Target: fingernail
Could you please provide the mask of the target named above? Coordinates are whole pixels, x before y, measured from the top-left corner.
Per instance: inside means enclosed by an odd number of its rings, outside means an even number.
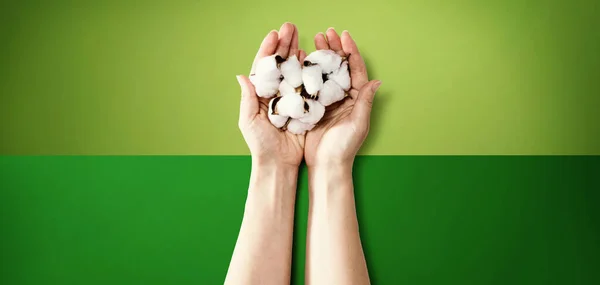
[[[242,81],[241,83],[241,76],[240,75],[236,75],[236,78],[239,84],[241,85]]]
[[[341,33],[348,33],[346,34],[350,35],[349,31],[347,30],[345,30]]]
[[[330,27],[326,30],[334,30],[335,32],[335,28],[334,27]]]
[[[378,80],[372,85],[372,91],[375,92],[378,90],[382,82]]]

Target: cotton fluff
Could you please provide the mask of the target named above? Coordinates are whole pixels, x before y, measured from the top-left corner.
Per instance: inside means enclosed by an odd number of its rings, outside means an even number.
[[[302,78],[306,92],[311,95],[316,96],[319,91],[323,88],[323,83],[322,68],[318,65],[312,65],[306,66],[302,69]]]
[[[343,90],[347,91],[350,89],[351,85],[349,72],[348,67],[348,63],[347,61],[343,61],[339,69],[336,70],[331,73],[333,74],[328,75],[328,80],[332,80],[338,84]]]
[[[323,89],[319,93],[318,102],[324,106],[328,106],[336,102],[341,100],[345,97],[345,93],[343,89],[333,80],[329,80],[324,83]]]
[[[297,93],[294,87],[287,82],[289,81],[284,80],[283,79],[279,85],[279,91],[282,96],[289,94]]]
[[[302,122],[298,119],[291,119],[287,126],[287,130],[294,134],[301,135],[305,134],[306,132],[311,130],[313,129],[315,125],[313,124],[307,124]]]
[[[279,66],[283,59],[281,56],[276,55],[272,55],[259,59],[256,65],[255,74],[250,77],[252,83],[254,84],[257,95],[261,97],[269,98],[273,96],[277,93],[279,86],[280,81],[281,73]]]
[[[279,115],[292,117],[293,118],[299,118],[305,115],[307,105],[304,100],[300,95],[295,93],[290,93],[292,94],[287,94],[281,97],[281,98],[277,104],[277,111]]]
[[[321,104],[318,101],[314,100],[307,99],[306,102],[308,106],[308,112],[306,113],[298,120],[302,122],[302,123],[309,124],[313,125],[320,121],[323,116],[325,112],[325,107]]]
[[[313,52],[306,57],[304,61],[305,66],[312,64],[318,64],[322,69],[324,74],[328,74],[339,68],[342,61],[341,56],[334,51],[330,50],[318,50]]]
[[[303,83],[302,78],[302,66],[295,54],[287,59],[287,61],[283,62],[280,67],[281,73],[284,77],[283,81],[285,81],[295,88],[299,86]]]
[[[271,99],[269,103],[268,117],[270,121],[276,128],[280,128],[284,126],[287,122],[289,118],[289,117],[277,114],[276,109],[278,105],[278,101],[283,97],[276,97],[272,99]]]
[[[255,87],[256,94],[260,97],[269,98],[273,97],[278,91],[279,89],[279,84],[280,86],[279,80],[267,80],[256,75],[251,75],[250,77],[250,81],[252,82]]]
[[[274,55],[260,59],[255,66],[255,74],[251,75],[250,79],[255,86],[258,96],[270,98],[276,94],[281,95],[269,101],[268,120],[277,128],[284,129],[295,134],[304,134],[314,128],[326,113],[326,107],[335,102],[343,100],[351,86],[348,62],[336,53],[329,50],[319,50],[312,53],[301,63],[295,55],[290,56],[286,61],[282,57]]]

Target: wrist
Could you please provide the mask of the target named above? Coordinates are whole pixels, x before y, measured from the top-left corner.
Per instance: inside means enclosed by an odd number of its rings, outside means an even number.
[[[351,175],[353,165],[353,161],[348,161],[338,160],[336,161],[332,160],[327,161],[322,161],[318,163],[308,164],[307,165],[309,172],[318,173],[316,172],[323,173],[350,173]]]
[[[275,172],[284,174],[291,173],[297,173],[300,165],[296,165],[270,160],[264,160],[252,158],[252,171],[268,172],[275,173]]]
[[[344,193],[353,190],[352,181],[352,163],[334,163],[332,164],[322,164],[310,166],[308,168],[309,184],[309,193],[313,196],[321,196],[323,195],[328,196],[332,194]]]

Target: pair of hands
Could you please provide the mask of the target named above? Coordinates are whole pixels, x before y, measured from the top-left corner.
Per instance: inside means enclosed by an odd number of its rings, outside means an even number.
[[[340,37],[334,29],[330,28],[325,34],[318,33],[314,39],[316,49],[330,49],[343,56],[348,56],[349,66],[352,86],[348,92],[350,96],[341,101],[327,107],[325,115],[315,127],[304,135],[295,135],[289,132],[278,129],[271,124],[267,116],[269,99],[257,97],[253,85],[247,77],[241,75],[237,76],[242,92],[239,121],[239,127],[251,152],[253,163],[273,165],[280,167],[298,167],[304,157],[308,167],[321,166],[325,167],[337,165],[352,165],[355,156],[367,135],[369,130],[370,115],[374,95],[381,83],[377,80],[369,81],[365,64],[354,41],[348,32],[344,30]],[[295,54],[302,63],[307,54],[298,48],[298,31],[296,26],[290,23],[284,23],[279,31],[271,31],[264,39],[254,61],[266,56],[277,54],[285,58]]]

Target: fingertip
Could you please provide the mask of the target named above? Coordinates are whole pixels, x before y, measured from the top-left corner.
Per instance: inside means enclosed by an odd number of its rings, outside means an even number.
[[[324,33],[320,32],[316,34],[314,38],[315,46],[316,49],[319,50],[329,49],[329,47],[328,43],[326,39],[326,35]]]
[[[280,30],[286,28],[294,28],[294,24],[288,21],[289,22],[284,22],[280,28]]]
[[[253,86],[248,77],[247,77],[243,75],[236,75],[236,77],[240,86],[242,90],[242,97],[244,97],[253,93]]]
[[[278,31],[276,30],[272,30],[266,35],[265,40],[269,39],[273,37],[278,37]]]
[[[376,92],[380,87],[382,83],[380,80],[374,80],[372,84],[371,85],[371,90],[374,92]]]
[[[299,50],[298,55],[298,60],[302,63],[306,57],[307,55],[305,51],[303,50]]]

